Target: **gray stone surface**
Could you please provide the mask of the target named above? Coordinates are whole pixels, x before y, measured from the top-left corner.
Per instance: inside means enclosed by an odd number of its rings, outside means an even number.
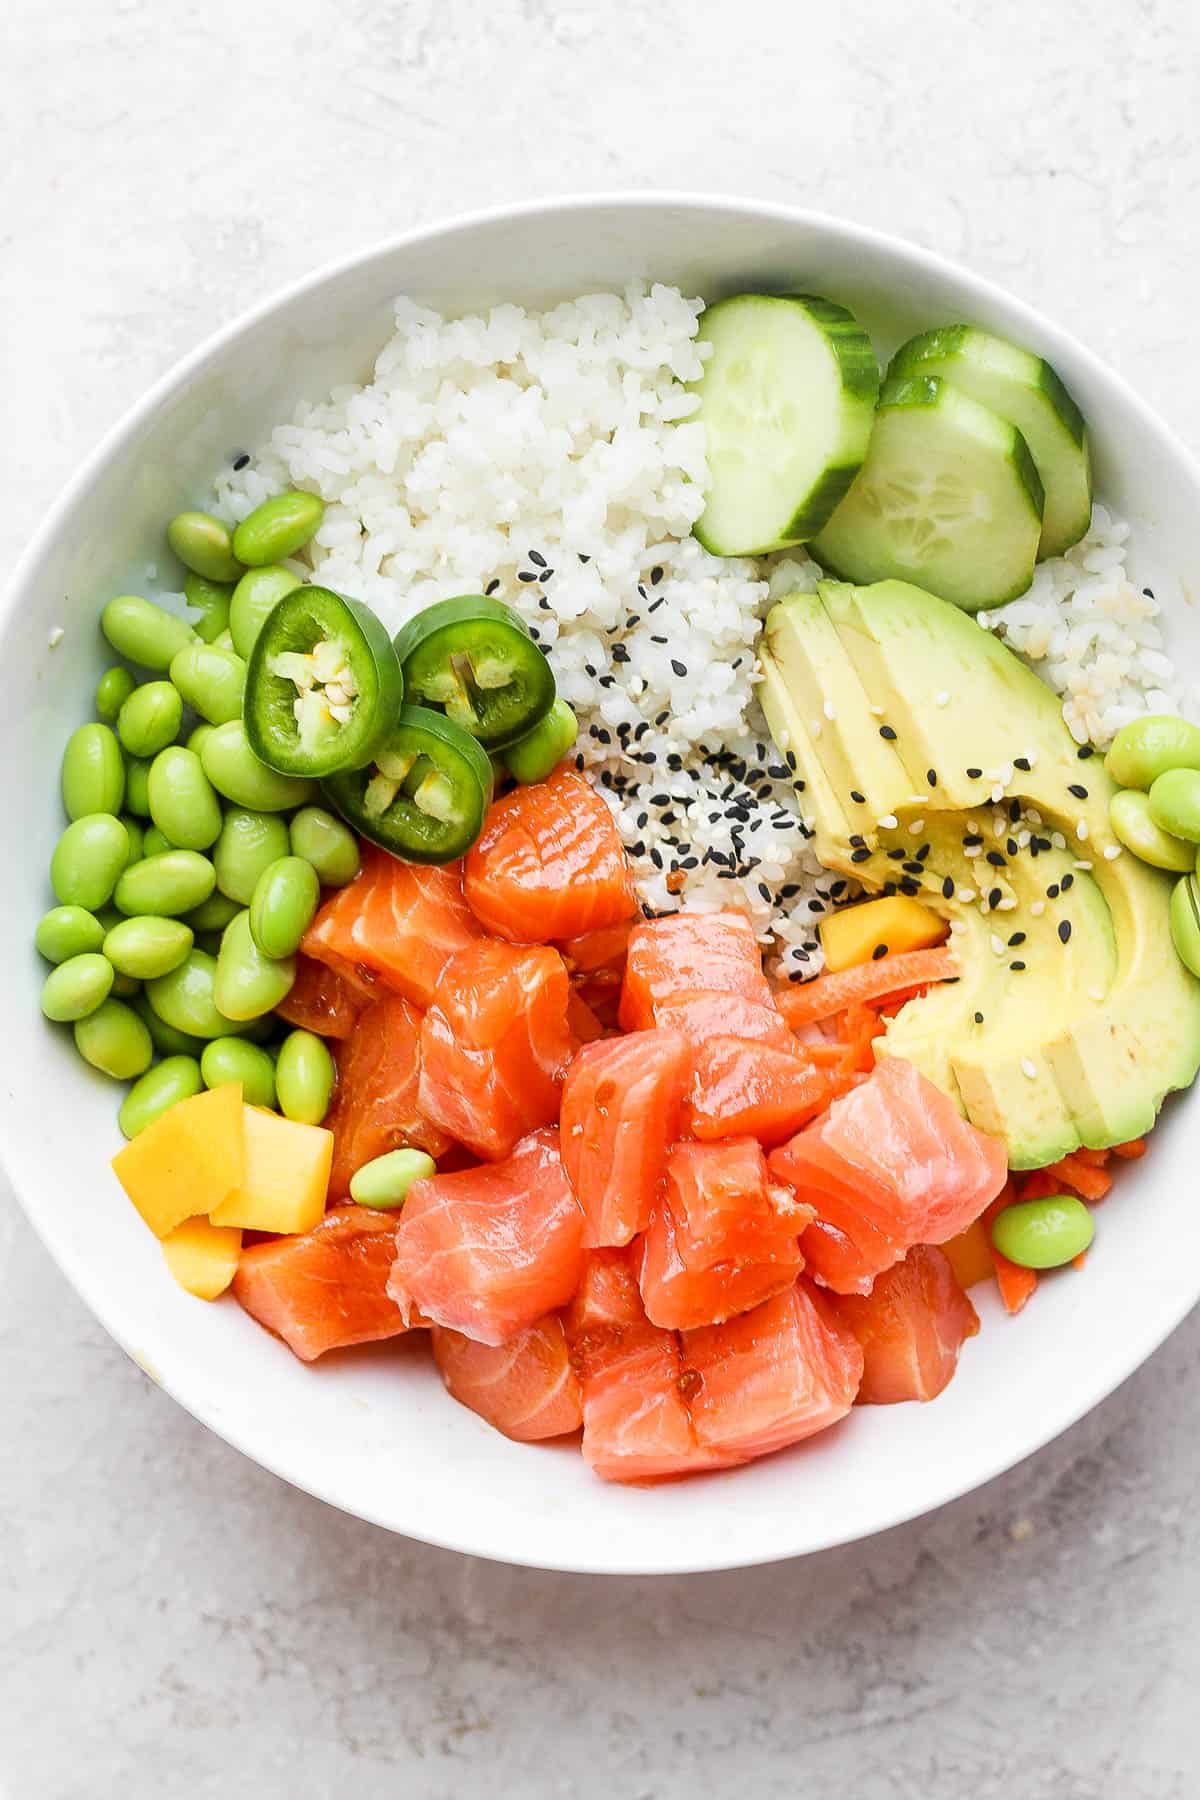
[[[109,1343],[68,1290],[5,1193],[0,1204],[0,1791],[18,1800],[203,1800],[209,1796],[590,1796],[819,1795],[835,1800],[1182,1800],[1200,1790],[1197,1515],[1200,1325],[1194,1318],[1126,1388],[1034,1462],[937,1515],[866,1544],[781,1568],[659,1582],[556,1577],[489,1566],[386,1537],[285,1488],[195,1425]],[[1200,372],[1192,349],[1197,278],[1196,10],[1180,3],[872,0],[850,7],[699,0],[84,0],[5,0],[0,27],[0,347],[6,402],[0,444],[0,561],[8,562],[78,457],[149,381],[217,324],[311,265],[440,212],[542,191],[661,186],[739,191],[814,205],[897,230],[992,275],[1077,328],[1196,443]]]

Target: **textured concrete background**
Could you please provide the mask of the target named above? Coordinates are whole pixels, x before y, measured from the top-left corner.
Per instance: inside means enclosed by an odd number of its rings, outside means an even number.
[[[669,1581],[599,1581],[504,1570],[389,1538],[284,1488],[196,1426],[112,1347],[67,1289],[6,1195],[0,1201],[0,1791],[18,1800],[235,1796],[610,1796],[658,1800],[712,1793],[860,1800],[1179,1800],[1200,1791],[1197,1476],[1200,1472],[1200,1320],[1193,1319],[1123,1391],[1030,1465],[933,1517],[876,1541],[783,1568]],[[214,327],[310,265],[442,212],[537,192],[620,187],[720,188],[814,205],[905,233],[998,279],[1078,329],[1196,443],[1200,374],[1192,349],[1199,264],[1195,112],[1200,16],[1184,3],[868,0],[851,7],[767,0],[399,0],[5,0],[0,21],[0,348],[7,405],[0,441],[0,554],[8,562],[69,469],[144,386]]]

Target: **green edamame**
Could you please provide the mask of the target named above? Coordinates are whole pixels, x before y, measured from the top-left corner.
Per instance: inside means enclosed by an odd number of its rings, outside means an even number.
[[[199,615],[193,626],[198,639],[210,644],[228,628],[230,601],[233,590],[232,583],[211,581],[191,570],[184,580],[184,594],[188,607]]]
[[[270,1054],[260,1047],[235,1037],[221,1037],[206,1044],[201,1058],[200,1071],[205,1084],[209,1089],[235,1082],[241,1083],[245,1104],[273,1109],[276,1103],[275,1064]]]
[[[301,579],[287,569],[280,566],[270,565],[248,570],[238,583],[231,598],[229,627],[234,648],[244,659],[249,656],[263,624],[280,599],[302,584]]]
[[[214,788],[237,806],[268,812],[291,810],[312,799],[316,790],[313,782],[279,774],[259,761],[250,748],[242,722],[234,720],[216,728],[202,746],[201,759],[205,773]]]
[[[1149,796],[1140,790],[1130,789],[1115,794],[1110,804],[1110,824],[1119,841],[1139,859],[1160,869],[1179,871],[1192,870],[1196,859],[1196,846],[1171,836],[1162,830],[1151,818]]]
[[[102,611],[100,623],[104,635],[119,655],[140,666],[164,674],[177,651],[193,640],[194,633],[186,622],[157,605],[139,596],[125,595],[111,600]]]
[[[95,709],[100,718],[111,723],[115,721],[124,702],[134,690],[136,683],[134,677],[127,669],[118,665],[110,668],[103,673],[97,685],[94,703]]]
[[[51,883],[57,900],[63,905],[76,905],[93,912],[110,899],[124,869],[129,847],[128,835],[122,822],[111,814],[99,813],[84,816],[68,825],[55,847],[50,864]]]
[[[241,907],[249,906],[259,879],[266,869],[289,854],[289,837],[287,825],[277,814],[260,812],[238,807],[229,810],[225,815],[220,836],[212,851],[218,890]]]
[[[124,800],[125,786],[125,768],[117,738],[109,727],[103,724],[87,724],[78,728],[69,738],[63,755],[61,777],[63,803],[69,819],[76,820],[90,814],[104,813],[119,814]]]
[[[207,899],[186,915],[185,922],[198,933],[215,933],[219,935],[238,912],[243,904],[219,891],[214,891]]]
[[[177,847],[171,843],[157,826],[151,825],[144,832],[142,842],[142,858],[164,854]]]
[[[124,871],[116,885],[114,900],[119,911],[126,916],[154,916],[175,917],[190,913],[210,897],[215,884],[215,872],[209,859],[193,851],[178,849],[147,858]]]
[[[217,959],[194,946],[183,962],[170,972],[149,982],[145,990],[150,1006],[164,1023],[193,1038],[210,1039],[239,1034],[241,1025],[221,1011],[214,998]]]
[[[202,722],[194,728],[185,741],[185,747],[197,754],[201,754],[203,744],[212,733],[214,727],[206,722]]]
[[[153,1044],[147,1027],[136,1011],[122,1001],[108,998],[94,1011],[76,1022],[74,1028],[75,1043],[80,1053],[92,1066],[118,1080],[130,1080],[141,1075],[149,1067],[153,1057]]]
[[[402,1205],[414,1181],[428,1178],[436,1173],[436,1165],[433,1159],[421,1151],[405,1148],[381,1155],[359,1168],[350,1180],[350,1195],[355,1202],[379,1210],[392,1210]]]
[[[556,699],[550,709],[529,732],[503,750],[502,760],[511,775],[522,784],[536,783],[545,779],[575,744],[578,733],[578,723],[570,706],[563,699]]]
[[[294,1030],[286,1037],[279,1051],[275,1071],[276,1088],[280,1110],[286,1118],[311,1125],[320,1125],[328,1112],[336,1077],[335,1065],[324,1040],[315,1034],[304,1030]]]
[[[1152,821],[1164,831],[1178,838],[1184,838],[1195,844],[1200,842],[1200,771],[1187,768],[1175,768],[1166,771],[1155,779],[1149,793],[1149,813]]]
[[[1200,977],[1200,881],[1195,874],[1187,874],[1177,882],[1173,890],[1169,908],[1169,923],[1173,944],[1180,959],[1193,974]]]
[[[348,827],[331,813],[319,807],[309,806],[298,811],[290,822],[290,845],[292,854],[310,863],[316,872],[320,884],[325,887],[340,887],[349,883],[359,872],[361,859],[357,841]]]
[[[211,515],[200,511],[185,511],[174,516],[168,524],[166,533],[171,549],[186,568],[212,582],[221,583],[236,582],[242,571],[242,565],[234,550],[230,530],[224,523]]]
[[[1022,1267],[1039,1270],[1053,1269],[1064,1265],[1087,1249],[1093,1239],[1094,1227],[1091,1213],[1082,1200],[1064,1194],[1014,1203],[1001,1210],[990,1225],[992,1242],[1002,1255]]]
[[[205,1040],[176,1029],[165,1022],[155,1013],[144,991],[140,989],[130,1002],[148,1028],[155,1050],[161,1056],[189,1055],[195,1060],[199,1059],[205,1044]]]
[[[148,784],[148,797],[151,817],[170,842],[185,850],[198,851],[207,849],[217,841],[222,827],[222,811],[216,794],[204,771],[202,760],[196,753],[181,746],[173,746],[160,752],[151,765]]]
[[[122,746],[131,756],[142,759],[152,758],[175,741],[182,722],[183,699],[173,682],[164,680],[144,684],[134,690],[122,707],[118,718],[117,729]]]
[[[233,536],[233,554],[246,566],[255,568],[282,561],[294,555],[308,543],[319,527],[324,513],[324,504],[317,495],[297,490],[291,490],[271,498],[261,504],[239,524]]]
[[[1174,715],[1150,715],[1132,721],[1118,731],[1105,759],[1106,770],[1121,787],[1148,790],[1163,773],[1176,769],[1200,770],[1200,728]]]
[[[35,934],[35,946],[39,954],[49,962],[59,964],[82,954],[99,952],[105,936],[104,926],[91,912],[77,905],[60,905],[48,911],[39,922]]]
[[[316,872],[310,863],[300,857],[285,856],[265,869],[256,883],[250,905],[250,931],[256,946],[267,958],[278,959],[294,955],[320,903],[320,888]]]
[[[106,1000],[113,984],[113,968],[104,956],[96,953],[82,953],[69,958],[50,971],[43,984],[41,1004],[43,1015],[56,1022],[77,1021],[92,1012]]]
[[[297,972],[294,958],[270,959],[260,952],[251,935],[248,911],[243,911],[226,927],[216,963],[213,994],[215,1004],[226,1018],[240,1022],[257,1019],[272,1011],[291,989]]]
[[[209,644],[195,643],[180,651],[171,663],[171,680],[184,701],[212,725],[220,725],[241,717],[246,671],[245,662],[233,652]]]
[[[118,1113],[118,1123],[125,1137],[131,1139],[143,1131],[176,1104],[199,1093],[203,1086],[200,1065],[193,1056],[181,1054],[169,1057],[144,1073],[129,1090]]]
[[[235,646],[231,631],[228,628],[212,641],[215,647],[225,650],[234,650]]]
[[[142,818],[148,818],[150,813],[148,794],[148,785],[150,764],[149,760],[134,758],[126,758],[126,783],[125,804],[128,811]]]
[[[107,934],[104,941],[104,954],[117,971],[138,980],[152,979],[165,974],[182,962],[192,948],[193,933],[190,927],[178,920],[161,916],[143,915],[125,919]]]
[[[122,813],[121,822],[125,827],[129,841],[129,847],[125,867],[130,866],[133,862],[141,860],[146,853],[145,846],[147,834],[140,822],[131,815]]]

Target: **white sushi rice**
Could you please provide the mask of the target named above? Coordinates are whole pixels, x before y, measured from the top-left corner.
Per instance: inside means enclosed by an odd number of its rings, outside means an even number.
[[[304,404],[255,451],[219,476],[215,511],[234,522],[289,485],[319,492],[327,509],[302,571],[370,605],[392,631],[428,604],[458,593],[491,592],[519,611],[552,661],[560,691],[580,717],[579,764],[606,796],[632,860],[640,899],[651,912],[741,907],[794,979],[817,973],[822,960],[815,928],[820,915],[852,892],[813,857],[788,770],[770,742],[755,696],[759,622],[773,598],[814,585],[821,571],[800,551],[764,562],[711,557],[690,534],[706,489],[705,439],[687,386],[704,368],[695,330],[703,303],[669,287],[636,283],[621,294],[593,294],[540,314],[505,304],[483,316],[447,319],[404,298],[395,303],[395,333],[376,361],[373,380]],[[1156,621],[1157,602],[1125,576],[1126,527],[1097,505],[1090,534],[1066,556],[1040,566],[1028,594],[979,621],[1002,635],[1060,693],[1073,735],[1103,745],[1125,719],[1145,710],[1177,710],[1181,701]]]

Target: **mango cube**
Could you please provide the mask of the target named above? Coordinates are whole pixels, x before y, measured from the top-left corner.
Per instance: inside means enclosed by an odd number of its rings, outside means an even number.
[[[870,961],[875,954],[906,952],[939,944],[948,936],[948,923],[931,909],[911,897],[901,895],[879,898],[832,912],[822,921],[819,930],[827,968],[833,973]]]
[[[206,1300],[213,1300],[228,1288],[237,1269],[242,1237],[241,1229],[213,1226],[206,1216],[196,1216],[183,1221],[161,1241],[168,1269],[178,1284],[189,1293]]]
[[[186,1219],[209,1211],[242,1185],[245,1171],[242,1084],[232,1083],[183,1099],[123,1147],[111,1164],[124,1190],[155,1235],[163,1239]]]
[[[983,1219],[975,1221],[963,1231],[940,1246],[950,1262],[954,1273],[961,1287],[966,1289],[994,1276],[995,1272],[988,1229]]]
[[[241,1183],[210,1210],[209,1217],[215,1226],[234,1226],[281,1234],[300,1234],[313,1228],[324,1215],[333,1151],[333,1134],[326,1129],[294,1121],[254,1107],[243,1107],[245,1166]]]

